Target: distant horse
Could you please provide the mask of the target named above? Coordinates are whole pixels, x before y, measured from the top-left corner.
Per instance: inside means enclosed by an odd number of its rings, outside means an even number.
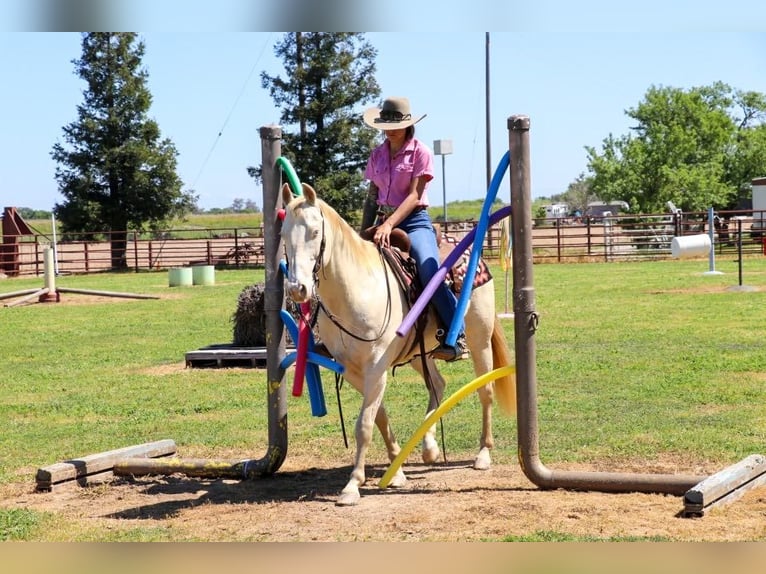
[[[371,441],[373,422],[381,432],[391,461],[399,454],[400,448],[392,431],[383,401],[388,367],[409,363],[423,375],[421,359],[413,360],[420,353],[414,327],[407,336],[399,337],[396,331],[410,308],[409,299],[374,243],[365,240],[327,204],[318,198],[313,188],[303,183],[303,195],[294,199],[286,183],[281,190],[287,208],[281,232],[288,264],[287,291],[296,304],[306,302],[316,294],[320,309],[317,322],[318,334],[332,355],[345,366],[345,377],[363,396],[362,407],[355,426],[356,452],[353,472],[336,503],[342,506],[358,504],[360,498],[359,487],[366,482],[365,457]],[[512,363],[501,325],[496,319],[494,286],[492,280],[473,290],[465,317],[467,343],[477,376]],[[478,469],[488,469],[491,463],[489,451],[493,446],[491,409],[495,389],[501,406],[510,413],[515,409],[515,379],[509,375],[478,390],[483,416],[480,450],[473,465]],[[428,412],[434,410],[443,394],[445,383],[431,358],[426,357],[426,367],[433,377],[433,390]],[[432,429],[423,441],[423,460],[428,463],[435,462],[440,454]],[[424,334],[427,352],[437,347],[435,313],[431,313]],[[400,488],[407,481],[400,467],[389,485]]]

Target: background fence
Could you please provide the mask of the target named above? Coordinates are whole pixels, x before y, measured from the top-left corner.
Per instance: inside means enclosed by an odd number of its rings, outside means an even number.
[[[535,263],[633,260],[670,258],[672,237],[709,233],[707,212],[682,214],[627,215],[592,218],[540,218],[534,220],[532,245]],[[263,227],[241,227],[235,228],[168,230],[158,236],[148,237],[142,232],[128,231],[126,257],[127,269],[135,272],[205,264],[223,268],[264,267]],[[76,241],[59,241],[56,245],[57,273],[82,274],[112,270],[111,245],[107,234],[99,234]],[[714,241],[716,254],[725,254],[766,254],[766,245],[760,231],[752,231],[754,211],[717,213]],[[1,245],[0,271],[8,275],[43,275],[43,251],[52,243],[45,235],[24,235]],[[483,256],[489,260],[500,258],[501,228],[497,225],[489,228],[483,244]],[[476,225],[474,221],[440,223],[446,233],[458,241]],[[759,220],[764,216],[758,212],[754,215]]]

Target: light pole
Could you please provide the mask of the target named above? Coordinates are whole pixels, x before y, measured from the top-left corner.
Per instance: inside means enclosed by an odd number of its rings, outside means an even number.
[[[445,156],[453,153],[452,140],[434,140],[434,155],[442,155],[442,172],[443,194],[443,211],[444,231],[446,234],[447,228],[447,213],[446,190],[445,160]]]

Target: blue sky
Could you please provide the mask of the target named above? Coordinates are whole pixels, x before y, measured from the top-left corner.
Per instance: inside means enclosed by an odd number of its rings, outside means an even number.
[[[682,7],[695,6],[695,13],[721,5],[703,0],[693,3],[682,2],[675,12],[667,8],[662,18],[604,12],[596,20],[567,6],[543,23],[490,32],[492,170],[508,146],[507,118],[517,113],[531,116],[532,194],[540,197],[562,192],[587,167],[584,146],[600,147],[605,136],[627,134],[631,124],[624,111],[637,105],[652,84],[685,88],[723,81],[736,88],[766,93],[766,32],[750,26],[765,10],[753,4],[751,12],[737,14],[737,20],[686,18]],[[197,191],[201,208],[228,207],[235,198],[251,199],[262,206],[262,191],[248,176],[245,167],[261,163],[258,127],[278,122],[279,112],[260,83],[259,72],[284,73],[272,50],[281,33],[236,31],[216,23],[205,31],[204,22],[175,31],[157,30],[149,22],[140,34],[146,45],[145,65],[154,102],[149,114],[157,120],[163,135],[173,140],[179,152],[178,171],[186,187]],[[417,136],[430,145],[437,139],[451,139],[455,152],[444,159],[447,201],[481,198],[486,194],[485,117],[485,31],[451,31],[447,21],[443,31],[369,32],[366,37],[378,51],[376,76],[384,95],[408,95],[415,113],[429,114],[417,127]],[[62,200],[53,177],[55,166],[49,155],[53,144],[61,139],[63,126],[75,120],[83,84],[74,74],[71,61],[81,55],[79,33],[30,32],[20,25],[17,32],[0,32],[0,67],[3,71],[3,136],[0,140],[0,205],[49,209]],[[442,159],[437,156],[436,175],[430,194],[433,205],[442,204]],[[534,21],[541,21],[541,5],[523,12]],[[506,177],[498,196],[507,201],[510,194]],[[609,18],[617,19],[617,25],[608,26]]]

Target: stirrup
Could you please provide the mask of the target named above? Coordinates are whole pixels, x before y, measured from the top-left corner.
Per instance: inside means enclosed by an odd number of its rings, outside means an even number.
[[[460,334],[457,338],[454,346],[450,346],[440,337],[440,345],[431,352],[430,355],[433,359],[438,359],[450,362],[463,359],[468,357],[468,354],[466,342],[464,334]]]

